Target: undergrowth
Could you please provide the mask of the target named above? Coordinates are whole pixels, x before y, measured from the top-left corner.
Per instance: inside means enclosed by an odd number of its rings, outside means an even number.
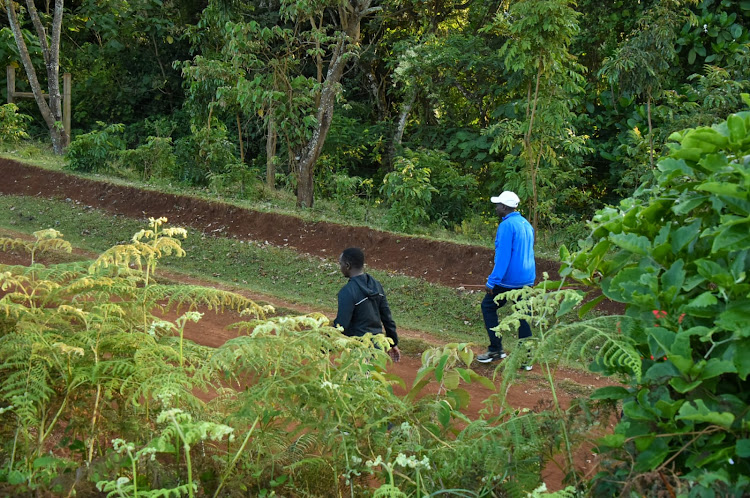
[[[472,421],[463,413],[470,400],[465,385],[478,382],[493,390],[492,382],[472,370],[473,352],[462,342],[425,350],[417,377],[411,388],[386,370],[388,341],[383,335],[347,338],[320,313],[298,316],[271,316],[273,310],[230,292],[188,285],[162,285],[153,279],[165,256],[182,257],[184,229],[164,227],[165,219],[150,219],[148,228],[104,252],[93,262],[0,266],[0,284],[5,294],[0,300],[0,480],[14,496],[51,494],[85,496],[101,492],[109,496],[336,496],[415,496],[448,494],[458,496],[523,496],[531,492],[542,495],[540,470],[562,442],[547,432],[564,413],[553,410],[522,414],[504,407],[502,393],[494,409],[489,404],[484,418]],[[197,345],[183,337],[185,323],[202,319],[198,308],[216,311],[236,309],[247,319],[234,325],[238,336],[215,349]],[[36,241],[2,240],[2,247],[30,253],[49,248],[68,249],[57,230],[36,231]],[[181,314],[173,323],[153,313],[174,308]],[[408,389],[405,397],[394,396],[394,383]]]

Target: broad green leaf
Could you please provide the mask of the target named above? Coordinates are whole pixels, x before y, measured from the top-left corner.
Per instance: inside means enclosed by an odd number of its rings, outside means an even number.
[[[676,215],[680,216],[688,214],[696,208],[707,202],[711,200],[710,196],[706,195],[694,195],[687,199],[680,199],[672,205],[672,210]]]
[[[677,229],[672,232],[671,243],[672,252],[677,253],[681,251],[691,242],[697,239],[701,229],[701,219],[697,219],[692,222]]]
[[[444,372],[445,367],[449,358],[449,354],[443,354],[440,359],[435,369],[435,377],[438,382],[441,382],[443,378]]]
[[[637,456],[635,468],[637,471],[644,472],[657,468],[665,459],[669,455],[671,450],[666,439],[668,438],[656,438]],[[636,440],[636,444],[637,446],[640,440]]]
[[[719,327],[725,330],[737,332],[740,337],[750,337],[750,326],[747,325],[750,323],[750,300],[746,299],[741,301],[736,301],[728,303],[726,309],[720,314],[715,323]]]
[[[710,358],[707,363],[699,375],[699,378],[705,380],[709,379],[728,373],[736,373],[737,371],[735,366],[732,362],[715,358]]]
[[[679,293],[685,280],[684,262],[681,258],[673,263],[669,270],[664,273],[661,278],[663,298],[663,302],[667,303],[671,303]]]
[[[675,159],[671,157],[667,157],[657,162],[657,167],[661,172],[666,173],[676,173],[682,176],[692,176],[693,172],[692,168],[687,165],[684,160],[680,159]]]
[[[737,456],[744,458],[750,457],[750,439],[740,439],[736,441],[735,449]]]
[[[449,426],[451,418],[451,408],[448,403],[444,401],[440,403],[440,405],[437,411],[437,417],[439,422],[442,426],[447,428]]]
[[[720,231],[714,240],[712,247],[712,253],[720,253],[744,250],[750,248],[750,220],[741,224],[732,225]]]
[[[745,353],[750,350],[750,339],[745,337],[737,341],[733,345],[738,351],[742,351],[742,354],[734,354],[731,356],[736,366],[739,378],[744,381],[747,379],[750,374],[750,354]]]
[[[679,414],[675,419],[682,420],[714,424],[724,428],[729,429],[734,421],[735,415],[728,412],[717,412],[712,410],[707,407],[702,399],[695,400],[686,402],[680,409]]]
[[[419,369],[415,378],[413,385],[415,385],[423,380],[423,378],[424,378],[435,370],[435,367],[431,366],[429,367],[423,367]]]
[[[570,253],[566,246],[564,244],[560,247],[559,251],[559,255],[560,261],[565,261],[570,257]]]
[[[468,383],[472,382],[471,381],[471,375],[469,370],[461,368],[457,368],[454,370],[458,373],[462,380],[463,380]]]
[[[620,234],[612,234],[609,238],[613,243],[620,247],[633,253],[645,256],[647,255],[651,245],[648,239],[644,236],[638,235],[631,233],[622,233]]]
[[[740,142],[745,139],[748,133],[748,129],[746,131],[744,119],[734,113],[727,118],[727,124],[730,134],[730,140],[733,142]]]
[[[459,349],[457,353],[462,362],[468,367],[473,362],[474,356],[474,352],[468,348]]]
[[[578,314],[579,318],[582,318],[589,312],[605,299],[607,296],[601,295],[583,304],[579,310]]]
[[[681,374],[680,373],[671,362],[665,361],[656,361],[649,367],[644,376],[644,380],[653,381],[659,383],[665,382],[666,378],[671,378]]]
[[[423,378],[420,380],[415,382],[405,398],[409,401],[414,401],[420,393],[424,387],[430,383],[430,378]]]
[[[698,308],[703,308],[707,307],[712,306],[718,303],[716,296],[710,291],[706,291],[690,301],[686,306],[687,309]]]
[[[590,399],[605,400],[620,400],[625,398],[630,394],[628,390],[623,387],[617,386],[608,386],[597,389],[590,395]]]
[[[459,386],[460,382],[460,377],[459,373],[454,370],[450,370],[444,373],[443,379],[443,383],[447,389],[455,389]]]
[[[17,470],[13,470],[8,473],[7,479],[9,484],[14,486],[19,485],[25,482],[26,478],[25,474],[24,474]]]
[[[688,375],[692,369],[694,365],[693,359],[690,357],[686,357],[679,355],[672,354],[667,357],[673,365],[684,375]]]
[[[708,154],[698,163],[708,171],[715,172],[719,171],[728,165],[728,161],[727,157],[723,154]]]
[[[699,386],[703,382],[700,380],[690,382],[681,377],[676,377],[669,380],[669,384],[678,392],[683,394],[693,390],[694,389]]]
[[[712,153],[721,148],[727,147],[728,139],[717,131],[711,128],[705,127],[700,127],[688,132],[683,138],[682,145],[685,148],[696,148],[701,149],[703,153]]]
[[[473,381],[479,382],[482,386],[492,391],[496,391],[496,386],[490,379],[479,374],[473,371],[471,371],[472,382]]]
[[[447,394],[447,396],[455,400],[455,409],[458,410],[466,409],[470,402],[470,394],[464,389],[460,388],[456,388],[451,390]]]
[[[729,287],[733,282],[733,280],[727,269],[714,261],[706,259],[700,259],[695,261],[699,274],[708,280],[717,284],[723,287]]]
[[[748,200],[749,193],[747,189],[742,189],[739,185],[723,182],[706,182],[696,187],[696,190],[713,193],[713,194],[733,197],[744,200]]]
[[[623,447],[625,440],[625,435],[621,434],[609,434],[605,436],[598,439],[598,445],[603,446],[610,448],[619,448]]]

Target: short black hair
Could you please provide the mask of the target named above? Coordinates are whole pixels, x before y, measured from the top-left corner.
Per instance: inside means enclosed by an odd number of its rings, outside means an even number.
[[[355,247],[351,247],[344,250],[341,255],[341,261],[345,263],[349,263],[352,268],[360,269],[364,267],[364,263],[365,259],[364,252],[359,248]]]

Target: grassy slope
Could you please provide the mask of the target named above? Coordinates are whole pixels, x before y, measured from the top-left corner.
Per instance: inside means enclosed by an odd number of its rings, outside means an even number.
[[[181,259],[165,258],[164,267],[206,280],[215,280],[331,313],[336,309],[336,294],[345,281],[334,261],[305,256],[288,249],[278,248],[251,241],[223,238],[206,237],[191,230],[188,239],[182,242],[188,256]],[[465,294],[413,278],[374,270],[370,272],[383,283],[398,327],[426,332],[441,340],[486,343],[479,307],[480,296]],[[9,214],[0,218],[0,227],[27,233],[50,227],[61,231],[74,246],[99,253],[117,243],[127,241],[132,234],[145,227],[143,222],[113,215],[70,202],[27,197],[0,196],[0,210]]]

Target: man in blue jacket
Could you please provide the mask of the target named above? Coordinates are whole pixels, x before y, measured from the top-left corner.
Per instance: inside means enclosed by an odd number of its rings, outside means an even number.
[[[531,225],[516,209],[521,199],[513,192],[504,190],[499,196],[490,198],[496,206],[496,212],[501,221],[498,227],[495,242],[494,268],[488,279],[486,286],[486,294],[481,304],[482,313],[490,344],[486,353],[477,356],[477,362],[486,363],[500,360],[506,357],[501,340],[492,329],[499,324],[497,310],[506,303],[506,298],[501,298],[495,303],[495,297],[506,291],[533,285],[536,277],[534,249],[534,231]],[[521,319],[518,334],[519,340],[532,336],[529,322]],[[531,370],[531,365],[523,364],[524,369]]]
[[[388,353],[394,362],[398,362],[400,358],[400,351],[398,347],[398,337],[395,324],[382,286],[379,282],[364,271],[364,254],[361,249],[352,247],[344,250],[339,258],[339,263],[342,274],[350,280],[338,293],[338,312],[333,324],[343,327],[345,336],[363,336],[367,333],[378,334],[385,332],[386,336],[392,340],[393,344]]]

